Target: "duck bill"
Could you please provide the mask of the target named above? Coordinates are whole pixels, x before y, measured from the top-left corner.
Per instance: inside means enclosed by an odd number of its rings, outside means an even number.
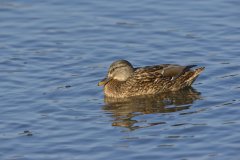
[[[98,85],[99,86],[105,85],[112,79],[109,78],[105,78],[99,82]]]

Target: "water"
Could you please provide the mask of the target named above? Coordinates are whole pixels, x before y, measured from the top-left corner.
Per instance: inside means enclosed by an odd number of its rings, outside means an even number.
[[[197,160],[214,159],[239,159],[240,139],[240,110],[239,106],[240,76],[240,52],[240,18],[239,1],[235,0],[169,1],[146,0],[140,1],[135,0],[131,1],[74,1],[54,0],[50,1],[8,0],[1,0],[0,5],[0,114],[0,160],[44,160],[69,159],[74,160],[87,159],[91,160],[108,159],[120,160],[147,159],[179,159],[184,160],[193,159]],[[192,90],[185,90],[178,93],[127,100],[122,102],[104,98],[102,88],[96,86],[97,82],[104,77],[109,66],[115,59],[128,59],[135,67],[165,63],[188,64],[195,64],[207,67],[195,83]]]

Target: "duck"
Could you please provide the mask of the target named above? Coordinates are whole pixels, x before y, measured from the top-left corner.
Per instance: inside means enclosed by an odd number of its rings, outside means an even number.
[[[117,60],[111,64],[108,70],[106,78],[105,78],[98,83],[98,86],[103,86],[104,95],[108,97],[121,98],[137,96],[150,95],[158,94],[166,92],[172,92],[177,91],[184,88],[190,87],[197,78],[201,72],[206,68],[204,67],[200,67],[193,70],[192,68],[198,65],[188,65],[184,66],[176,64],[164,64],[134,68],[130,62],[126,60]]]

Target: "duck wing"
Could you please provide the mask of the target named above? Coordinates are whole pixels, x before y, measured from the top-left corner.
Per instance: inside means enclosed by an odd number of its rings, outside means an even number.
[[[191,70],[192,67],[195,67],[195,65],[184,66],[169,64],[162,64],[164,65],[148,66],[140,68],[135,68],[135,70],[133,74],[126,81],[123,86],[126,95],[134,95],[153,94],[168,91],[172,91],[191,85],[194,80],[194,77],[196,78],[196,77],[200,72],[198,73],[194,76],[194,75],[195,71]],[[187,80],[192,77],[193,77],[191,80]]]
[[[173,80],[179,77],[185,73],[186,72],[190,71],[191,68],[196,66],[197,65],[192,65],[184,66],[173,64],[161,64],[163,65],[148,66],[140,68],[136,68],[134,73],[133,76],[138,79],[143,79],[148,80],[156,78],[162,78],[166,79]]]

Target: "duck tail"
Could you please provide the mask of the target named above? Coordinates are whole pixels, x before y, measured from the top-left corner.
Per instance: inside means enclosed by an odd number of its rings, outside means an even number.
[[[199,68],[198,68],[194,70],[189,72],[189,74],[190,74],[188,79],[185,81],[187,84],[187,86],[191,86],[197,78],[201,72],[205,69],[205,67],[201,67]]]

